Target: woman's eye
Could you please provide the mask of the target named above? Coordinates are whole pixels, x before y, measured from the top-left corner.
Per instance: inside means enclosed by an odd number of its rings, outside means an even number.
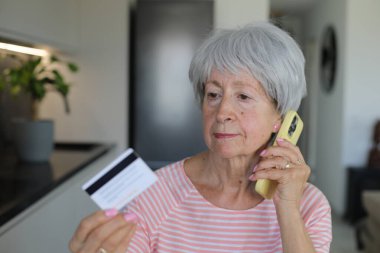
[[[242,100],[246,100],[250,99],[250,97],[244,94],[241,94],[237,97],[240,97],[238,98]]]
[[[218,98],[218,94],[213,92],[209,92],[206,94],[208,99],[214,99]]]

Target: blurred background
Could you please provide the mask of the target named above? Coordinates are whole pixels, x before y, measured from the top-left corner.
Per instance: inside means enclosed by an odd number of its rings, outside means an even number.
[[[323,191],[332,205],[334,221],[334,240],[331,252],[357,252],[367,244],[367,252],[380,252],[380,247],[373,243],[373,231],[378,231],[379,227],[368,228],[369,207],[378,205],[380,196],[363,197],[367,191],[376,192],[380,187],[380,168],[368,164],[370,150],[379,147],[374,139],[374,126],[380,118],[380,85],[379,81],[380,37],[380,2],[376,0],[163,0],[79,0],[52,1],[48,0],[0,0],[0,42],[11,41],[17,44],[41,48],[77,63],[80,67],[80,72],[74,75],[66,73],[72,83],[69,99],[71,106],[71,114],[65,114],[60,100],[55,93],[48,94],[41,106],[40,117],[54,119],[55,129],[54,139],[58,142],[92,142],[115,143],[117,153],[132,145],[153,169],[196,153],[204,148],[201,132],[200,113],[195,101],[187,73],[192,53],[209,31],[216,28],[231,28],[255,21],[271,21],[291,34],[299,44],[305,54],[308,95],[303,101],[299,112],[305,123],[305,128],[300,141],[300,146],[306,159],[312,170],[310,181]],[[10,121],[13,116],[27,116],[28,99],[11,100],[7,94],[0,94],[0,148],[12,143]],[[380,217],[374,217],[372,221],[380,224]]]

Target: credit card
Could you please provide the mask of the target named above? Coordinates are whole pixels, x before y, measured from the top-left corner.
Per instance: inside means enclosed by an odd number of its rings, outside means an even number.
[[[132,148],[129,148],[83,185],[82,188],[102,210],[114,208],[121,210],[133,199],[157,181],[157,177],[153,171],[149,167],[137,154]]]

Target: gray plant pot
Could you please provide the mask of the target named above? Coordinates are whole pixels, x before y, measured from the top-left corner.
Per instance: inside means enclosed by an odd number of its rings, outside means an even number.
[[[18,119],[13,121],[14,129],[13,128],[14,140],[17,154],[20,159],[27,162],[44,162],[49,161],[51,154],[53,150],[54,130],[54,126],[53,121],[49,120],[42,120],[34,121],[22,120]]]

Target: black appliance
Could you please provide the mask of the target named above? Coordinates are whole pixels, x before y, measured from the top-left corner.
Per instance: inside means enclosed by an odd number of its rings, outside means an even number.
[[[197,1],[175,0],[169,1],[147,0],[138,0],[131,16],[131,61],[130,120],[131,124],[130,135],[131,145],[148,164],[151,168],[156,169],[173,162],[195,154],[205,149],[205,145],[203,139],[201,113],[200,107],[196,102],[192,86],[188,77],[188,72],[191,59],[194,52],[213,27],[213,1]]]

